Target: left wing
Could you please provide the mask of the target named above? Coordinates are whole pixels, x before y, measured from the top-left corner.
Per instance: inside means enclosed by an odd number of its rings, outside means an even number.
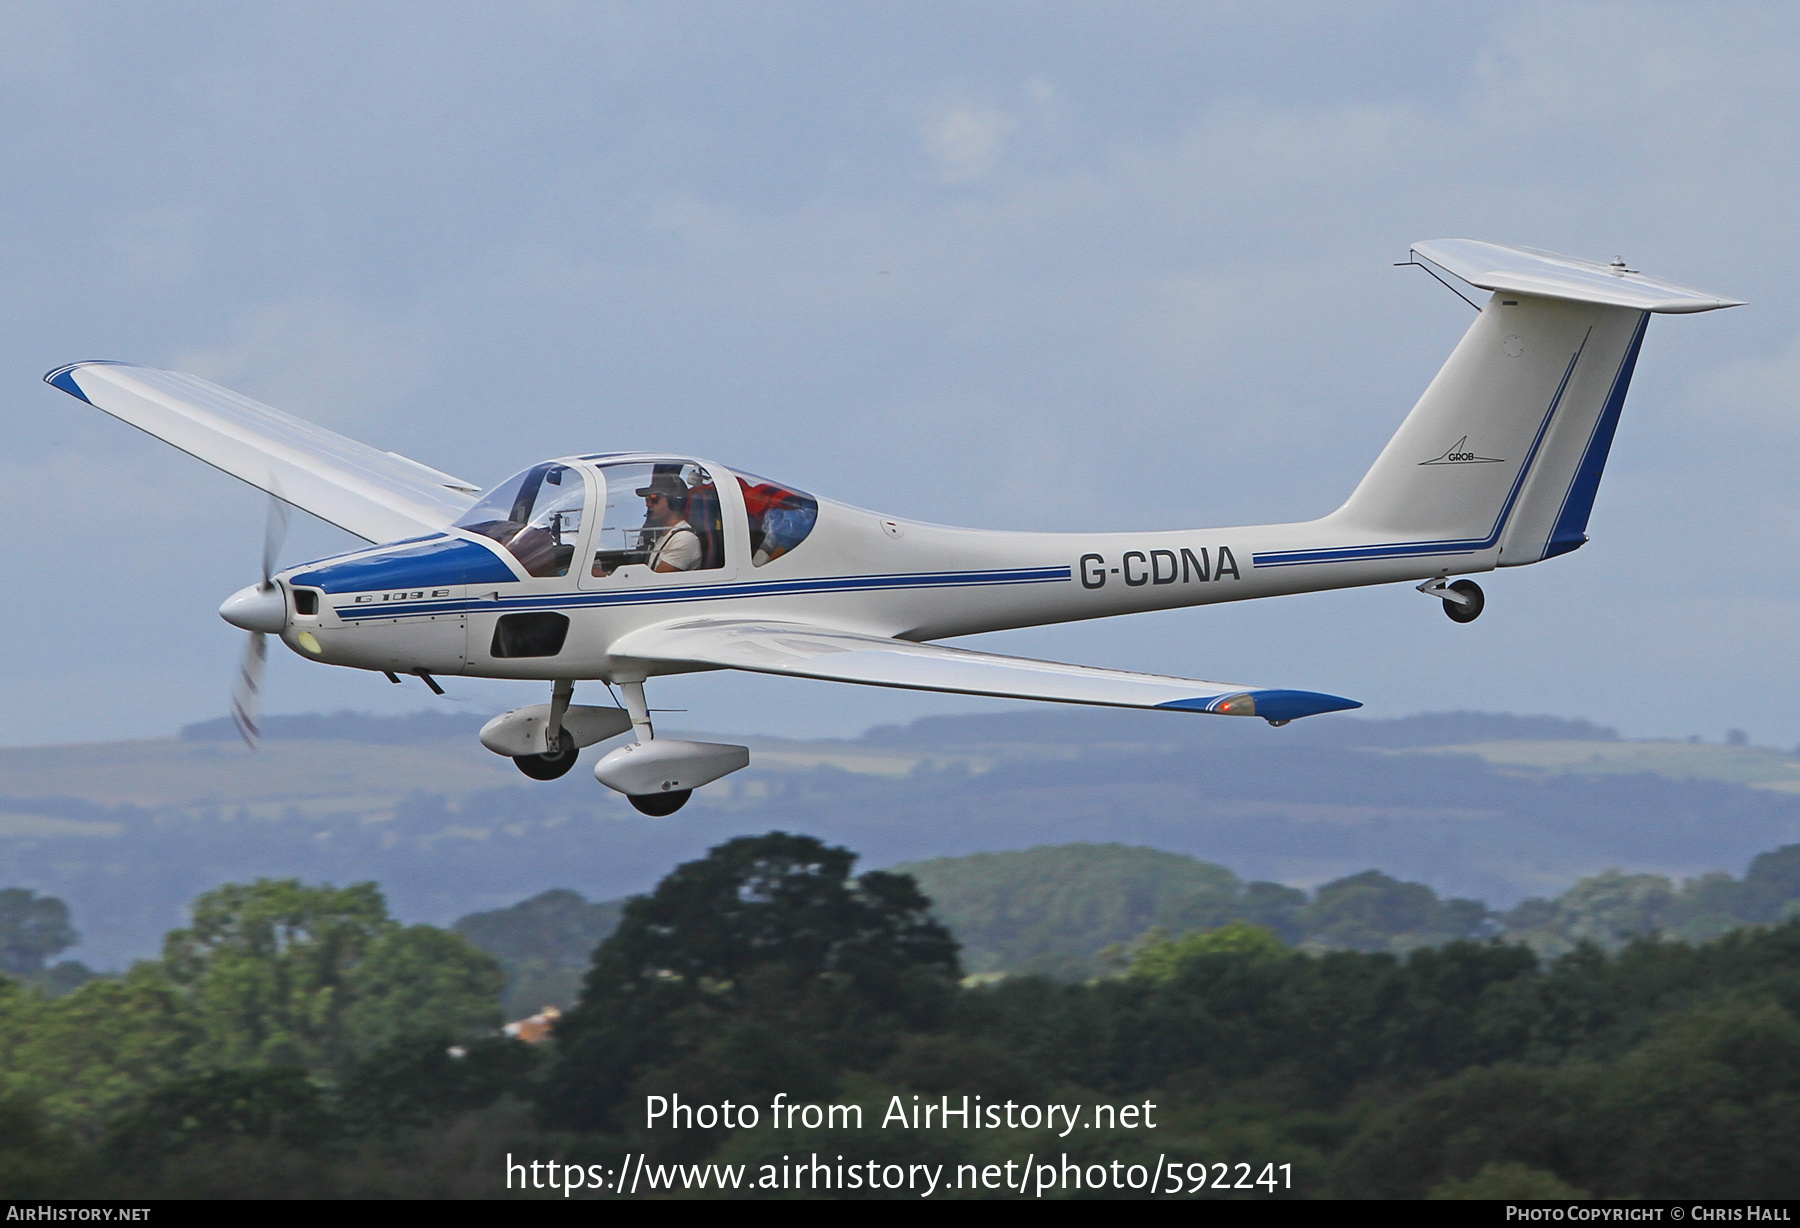
[[[1033,660],[782,622],[709,619],[661,625],[631,633],[613,645],[612,656],[660,664],[698,665],[899,688],[1132,708],[1154,708],[1261,717],[1278,724],[1306,715],[1360,708],[1360,702],[1321,693],[1268,689]]]
[[[188,374],[110,362],[90,361],[57,368],[44,377],[48,383],[284,501],[372,542],[391,541],[445,528],[472,506],[477,487],[395,453],[382,451]]]

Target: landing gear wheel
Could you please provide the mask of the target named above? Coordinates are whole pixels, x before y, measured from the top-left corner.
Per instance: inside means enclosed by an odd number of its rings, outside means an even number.
[[[1448,590],[1464,596],[1467,600],[1462,603],[1444,599],[1443,604],[1446,615],[1452,620],[1459,623],[1469,623],[1475,621],[1484,609],[1485,599],[1483,591],[1475,582],[1468,580],[1459,580],[1447,586]]]
[[[547,781],[559,778],[571,770],[579,757],[579,747],[565,730],[559,740],[559,751],[549,754],[514,756],[513,761],[521,772],[534,780]]]
[[[655,817],[663,817],[674,813],[683,807],[692,795],[692,789],[645,795],[627,795],[627,799],[633,807],[643,814]]]

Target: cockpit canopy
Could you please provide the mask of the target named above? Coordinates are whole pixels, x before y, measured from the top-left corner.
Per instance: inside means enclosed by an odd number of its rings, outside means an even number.
[[[590,509],[583,471],[558,461],[536,465],[493,488],[455,524],[504,545],[532,577],[562,577],[571,573],[584,528],[591,522],[587,569],[595,579],[606,579],[623,566],[642,564],[659,573],[715,570],[726,566],[732,554],[717,482],[707,468],[693,461],[598,460],[591,472],[599,484],[598,506]],[[811,495],[749,474],[736,475],[746,514],[749,540],[736,546],[758,568],[786,555],[807,538],[817,521],[818,503]]]

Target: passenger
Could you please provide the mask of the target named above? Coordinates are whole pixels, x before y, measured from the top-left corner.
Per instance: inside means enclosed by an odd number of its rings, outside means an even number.
[[[649,485],[634,492],[646,502],[645,534],[651,543],[647,563],[653,571],[663,573],[682,572],[696,568],[703,559],[703,548],[699,535],[685,518],[690,489],[677,475],[660,473],[653,476]]]

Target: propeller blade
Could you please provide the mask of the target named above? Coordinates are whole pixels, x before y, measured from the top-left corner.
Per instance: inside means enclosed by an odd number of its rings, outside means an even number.
[[[265,590],[270,586],[276,560],[287,533],[289,522],[289,511],[287,502],[272,494],[265,526],[265,535],[262,559],[261,586]]]
[[[231,714],[234,724],[250,749],[255,750],[260,733],[258,724],[260,691],[267,655],[266,634],[251,631],[248,638],[231,702]]]

